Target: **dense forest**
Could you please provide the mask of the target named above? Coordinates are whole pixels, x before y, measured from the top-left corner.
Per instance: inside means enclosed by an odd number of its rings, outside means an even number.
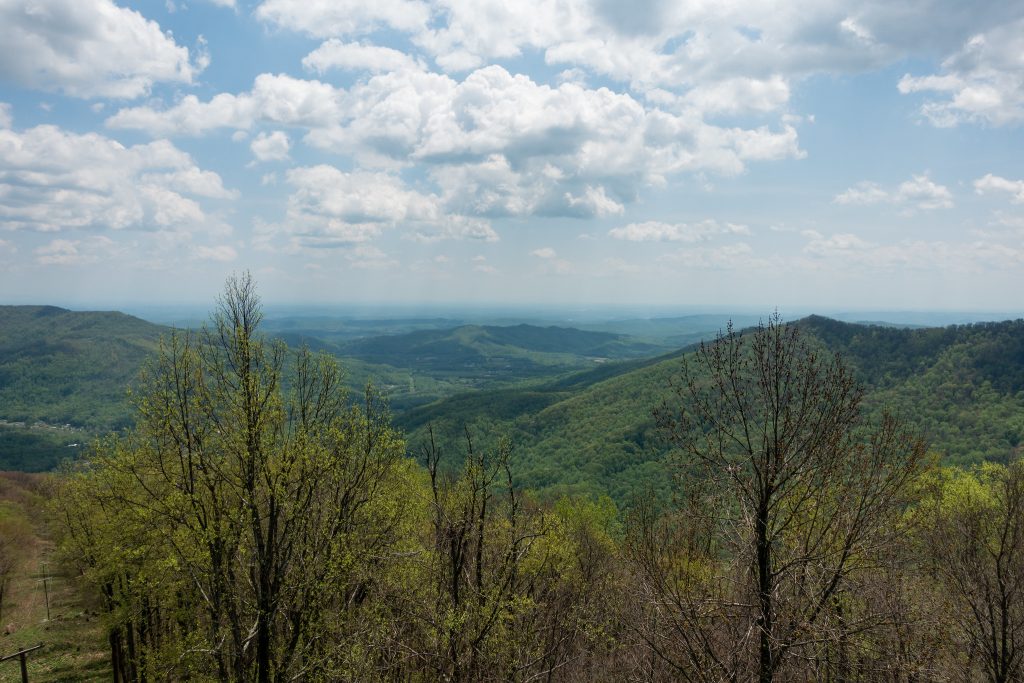
[[[1020,636],[1024,623],[1024,466],[1013,457],[1018,437],[1005,426],[1021,415],[1006,398],[1021,396],[1017,380],[995,364],[1021,342],[1016,323],[925,332],[861,328],[814,318],[787,326],[776,315],[752,330],[732,330],[683,354],[560,378],[497,401],[482,391],[459,431],[432,418],[439,406],[420,408],[414,433],[403,437],[374,388],[351,394],[335,358],[261,336],[261,307],[250,278],[230,280],[209,327],[175,333],[161,341],[133,394],[134,427],[104,438],[49,481],[50,517],[61,560],[102,623],[115,680],[386,680],[1011,681],[1024,675]],[[597,494],[590,486],[544,485],[540,464],[520,457],[521,415],[543,417],[583,462],[607,429],[617,429],[643,414],[643,431],[623,433],[640,449],[656,441],[664,457],[643,453],[617,467],[645,473],[628,495]],[[939,409],[968,383],[987,398],[976,405],[979,431],[991,407],[1002,430],[959,465],[933,451],[899,399]],[[557,460],[544,467],[573,469]]]

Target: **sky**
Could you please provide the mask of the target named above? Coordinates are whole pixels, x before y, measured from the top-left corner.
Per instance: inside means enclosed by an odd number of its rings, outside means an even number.
[[[0,0],[0,303],[106,306],[210,302],[229,274],[250,270],[267,302],[306,304],[647,305],[1023,311],[1024,270],[1024,3],[1020,0],[726,0],[146,0]]]

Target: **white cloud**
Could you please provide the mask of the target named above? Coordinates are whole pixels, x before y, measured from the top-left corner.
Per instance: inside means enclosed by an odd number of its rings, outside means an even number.
[[[111,0],[48,0],[44,2],[26,2],[22,0],[0,0],[0,76],[31,88],[61,92],[76,97],[136,98],[147,94],[155,82],[190,83],[204,65],[201,50],[195,62],[191,61],[188,49],[179,45],[153,21],[145,19],[139,12],[115,5]]]
[[[419,230],[412,235],[413,239],[420,242],[428,243],[446,240],[461,240],[468,239],[486,242],[499,242],[499,236],[488,221],[476,218],[454,215],[442,215],[439,220]]]
[[[1015,203],[1024,203],[1024,180],[1011,180],[990,174],[984,176],[974,181],[973,185],[977,194],[984,194],[992,192],[1007,193],[1011,195],[1011,200]]]
[[[569,275],[575,273],[575,268],[572,263],[565,259],[559,258],[555,250],[550,247],[541,247],[530,252],[531,255],[539,259],[544,263],[543,272],[550,274],[561,275]]]
[[[203,197],[218,199],[237,199],[239,195],[238,191],[224,188],[222,180],[216,172],[200,170],[197,166],[191,165],[174,171],[159,173],[147,173],[139,176],[140,181],[145,184],[165,186],[178,192]]]
[[[890,203],[926,210],[945,209],[952,208],[954,204],[952,195],[948,188],[932,181],[927,174],[918,174],[902,183],[893,191],[886,190],[876,183],[868,182],[861,182],[834,197],[834,202],[843,205],[869,205],[881,203]]]
[[[346,260],[351,267],[370,270],[391,270],[399,266],[399,262],[389,256],[384,252],[374,246],[362,244],[353,247],[344,251],[343,254]]]
[[[302,60],[303,67],[322,73],[331,69],[359,71],[367,71],[375,73],[405,70],[415,70],[422,67],[412,57],[396,49],[359,43],[345,43],[335,38],[325,42]]]
[[[342,90],[320,82],[266,74],[258,76],[250,93],[216,95],[207,103],[190,96],[163,112],[147,107],[124,109],[107,120],[111,127],[144,129],[154,134],[199,134],[220,127],[246,129],[259,123],[307,128],[306,142],[316,147],[355,158],[359,165],[391,169],[418,163],[426,168],[450,213],[483,217],[541,215],[586,217],[620,215],[646,184],[663,184],[669,176],[686,172],[711,171],[727,175],[742,173],[748,162],[802,157],[794,127],[716,128],[691,112],[676,114],[648,107],[630,95],[568,83],[553,87],[510,73],[498,65],[472,72],[463,81],[417,69],[382,73]]]
[[[12,127],[13,123],[12,106],[8,103],[0,102],[0,129],[4,129]]]
[[[238,255],[236,250],[229,245],[218,245],[216,246],[197,246],[193,251],[194,257],[201,260],[220,262],[230,262],[236,260]]]
[[[135,228],[144,230],[217,228],[223,230],[226,226],[207,216],[195,197],[229,199],[237,195],[223,187],[220,177],[215,173],[198,168],[190,156],[164,140],[128,147],[96,133],[78,135],[45,124],[19,133],[11,130],[0,130],[0,228],[54,231],[78,228],[103,229]]]
[[[226,93],[218,94],[208,102],[202,102],[193,95],[188,95],[170,109],[158,110],[148,106],[122,109],[105,121],[110,128],[143,130],[152,135],[199,135],[220,128],[248,129],[257,123],[304,127],[321,127],[331,125],[342,117],[342,92],[327,84],[312,80],[297,79],[286,75],[261,74],[257,76],[251,91],[237,95]]]
[[[290,147],[290,142],[287,134],[282,131],[275,131],[269,134],[261,133],[251,142],[250,147],[253,154],[258,161],[282,161],[288,159]]]
[[[718,247],[698,247],[683,249],[660,256],[658,261],[676,266],[692,269],[735,270],[749,270],[768,267],[772,265],[770,261],[756,256],[753,249],[749,244],[742,242]]]
[[[439,197],[407,188],[400,178],[392,174],[362,171],[347,173],[327,165],[291,169],[286,174],[286,180],[294,189],[289,197],[285,225],[264,232],[282,233],[288,237],[292,248],[334,248],[366,243],[389,229],[404,228],[412,239],[423,242],[458,239],[472,239],[490,242],[498,241],[498,235],[485,220],[447,213],[442,206]]]
[[[424,29],[429,19],[430,13],[427,3],[416,0],[376,0],[370,3],[363,0],[264,0],[256,10],[255,14],[259,19],[286,28],[321,38],[362,34],[381,28],[389,28],[409,32]]]
[[[819,267],[835,269],[862,270],[866,268],[877,270],[901,270],[981,272],[991,269],[1016,269],[1024,265],[1024,249],[993,241],[980,240],[968,243],[953,243],[942,241],[905,240],[891,244],[874,243],[852,234],[835,234],[827,237],[816,231],[808,230],[801,234],[808,240],[802,251],[811,259],[805,265],[810,268]]]
[[[876,246],[855,235],[847,233],[836,234],[826,237],[816,231],[808,230],[801,234],[809,240],[802,250],[808,254],[818,256],[829,256],[847,254],[853,251],[859,251],[869,249]]]
[[[945,209],[952,208],[953,204],[952,196],[947,187],[936,184],[925,175],[914,175],[912,179],[901,183],[893,199],[898,203],[912,204],[918,208],[925,209]]]
[[[780,109],[788,103],[790,94],[790,87],[782,77],[776,74],[765,80],[739,77],[695,87],[684,95],[683,101],[703,112],[733,114],[751,112],[772,112]]]
[[[88,264],[111,258],[119,250],[115,242],[104,236],[92,236],[85,239],[78,240],[56,239],[34,250],[37,263],[41,265],[59,265],[66,266]]]
[[[950,53],[971,36],[1020,16],[1011,3],[980,0],[983,7],[968,7],[953,0],[928,0],[917,3],[893,3],[882,0],[866,0],[853,7],[839,0],[779,3],[753,0],[725,3],[671,3],[660,0],[626,3],[597,0],[436,0],[430,4],[416,0],[386,0],[374,3],[321,0],[265,0],[256,15],[279,26],[325,38],[366,34],[379,27],[403,32],[447,71],[467,71],[495,61],[514,58],[535,50],[551,65],[582,69],[626,83],[639,93],[657,86],[682,91],[739,77],[765,83],[825,71],[860,71],[896,61],[916,51]],[[726,109],[741,101],[728,97]]]
[[[645,241],[665,241],[698,242],[707,240],[720,235],[751,235],[748,226],[730,223],[720,223],[714,220],[706,220],[698,223],[688,224],[681,223],[671,224],[658,221],[650,221],[639,223],[633,223],[610,230],[608,235],[616,239],[638,242]]]
[[[889,193],[881,188],[878,184],[866,181],[861,182],[839,194],[834,199],[834,203],[845,205],[868,205],[888,201],[890,197]]]
[[[1003,125],[1024,121],[1024,18],[972,35],[957,52],[942,62],[942,75],[915,76],[905,75],[897,85],[902,94],[921,93],[933,93],[941,98],[928,100],[921,106],[921,113],[935,125],[941,127],[953,126],[963,122],[978,122]]]

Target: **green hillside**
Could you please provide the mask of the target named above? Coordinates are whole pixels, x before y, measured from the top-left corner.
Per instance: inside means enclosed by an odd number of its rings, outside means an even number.
[[[0,307],[0,466],[29,470],[47,470],[97,433],[123,428],[131,417],[126,392],[146,360],[155,352],[160,336],[171,330],[118,312],[74,312],[55,307],[5,306]],[[529,380],[537,381],[587,367],[602,372],[601,360],[642,355],[659,347],[632,341],[622,335],[558,327],[520,326],[464,326],[439,330],[430,328],[444,319],[355,321],[305,318],[284,320],[268,326],[267,336],[280,338],[293,348],[304,345],[342,358],[347,386],[356,393],[370,381],[389,395],[393,410],[397,413],[472,389],[507,386]],[[399,334],[365,337],[366,331],[397,330]]]
[[[457,438],[465,425],[478,440],[507,433],[515,443],[516,472],[522,485],[554,495],[567,492],[608,493],[622,502],[642,488],[669,489],[664,468],[660,464],[668,450],[655,425],[650,411],[668,397],[668,380],[678,372],[682,352],[649,361],[615,364],[520,390],[512,389],[457,396],[398,415],[398,423],[409,432],[412,448],[423,441],[428,423],[448,439]],[[868,387],[867,410],[877,412],[887,407],[921,430],[933,448],[949,462],[964,463],[1006,459],[1024,439],[1024,321],[1004,322],[915,330],[851,324],[814,316],[798,322],[814,341],[841,354]]]
[[[153,354],[164,328],[118,312],[74,312],[52,306],[0,306],[0,468],[33,471],[50,469],[65,457],[73,456],[93,432],[115,429],[127,425],[130,417],[126,391],[145,359]]]
[[[167,329],[118,312],[74,312],[51,306],[0,306],[0,419],[30,423],[38,421],[56,425],[70,424],[76,427],[111,429],[127,424],[128,416],[126,389],[136,376],[143,361],[155,352],[160,335]]]
[[[512,326],[491,326],[467,325],[445,330],[419,330],[403,334],[372,337],[341,344],[338,353],[372,363],[409,368],[437,376],[462,376],[477,379],[519,379],[590,366],[604,360],[649,356],[664,350],[663,346],[632,340],[624,335],[561,327],[521,324]]]

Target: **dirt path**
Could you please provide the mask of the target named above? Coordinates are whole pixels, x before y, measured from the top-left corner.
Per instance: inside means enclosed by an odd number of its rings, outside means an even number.
[[[105,645],[104,629],[100,619],[89,607],[55,560],[53,544],[45,535],[44,515],[45,493],[42,476],[0,472],[0,518],[23,515],[31,524],[32,534],[16,547],[16,565],[4,596],[2,618],[0,622],[0,657],[40,643],[44,646],[28,655],[29,680],[33,683],[61,681],[105,681],[111,678]],[[18,659],[0,662],[0,681],[20,681],[20,671]]]

